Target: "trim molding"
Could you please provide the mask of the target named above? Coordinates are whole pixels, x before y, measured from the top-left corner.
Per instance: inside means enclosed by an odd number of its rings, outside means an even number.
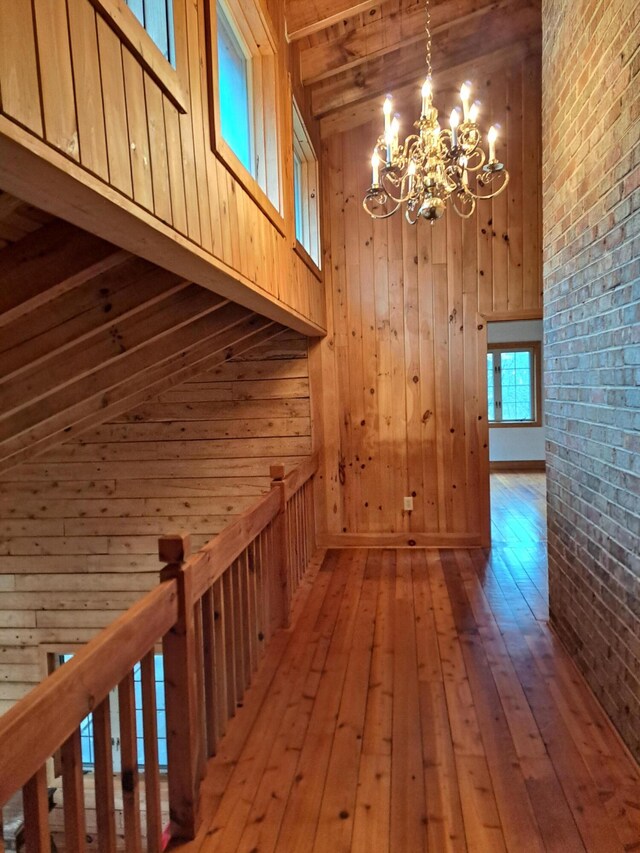
[[[542,472],[546,471],[546,464],[545,460],[517,460],[513,461],[490,461],[490,472],[528,472],[535,471]]]
[[[456,534],[397,532],[398,533],[348,534],[324,534],[319,536],[319,547],[326,548],[440,548],[444,549],[455,548],[481,548],[490,547],[490,543],[485,542],[480,534]]]

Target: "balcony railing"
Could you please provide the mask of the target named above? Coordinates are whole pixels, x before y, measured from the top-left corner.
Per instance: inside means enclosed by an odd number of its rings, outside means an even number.
[[[286,476],[282,465],[271,467],[272,489],[199,551],[191,555],[188,534],[161,537],[158,547],[163,567],[159,584],[0,718],[0,808],[22,788],[25,842],[28,853],[51,850],[46,766],[55,753],[61,758],[65,851],[85,850],[86,828],[80,726],[87,715],[92,714],[97,835],[100,851],[117,850],[109,693],[117,687],[120,736],[122,805],[126,850],[141,851],[143,835],[148,851],[160,851],[167,839],[193,839],[199,826],[199,793],[207,759],[213,755],[274,631],[289,624],[293,598],[315,549],[313,478],[318,467],[315,455]],[[160,645],[163,654],[166,719],[168,795],[170,822],[168,833],[162,822],[154,656]],[[144,785],[138,762],[134,669],[139,662],[141,673]],[[146,808],[140,809],[142,786]]]

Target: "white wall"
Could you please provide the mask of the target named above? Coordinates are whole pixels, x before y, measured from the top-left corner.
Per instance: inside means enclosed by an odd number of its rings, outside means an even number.
[[[491,462],[500,461],[545,460],[545,450],[544,427],[490,427],[489,434],[490,445],[489,449]],[[520,321],[488,323],[488,343],[518,343],[528,341],[542,341],[542,320]]]

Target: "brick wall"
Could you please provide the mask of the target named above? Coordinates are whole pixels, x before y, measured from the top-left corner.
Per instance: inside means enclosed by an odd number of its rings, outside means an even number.
[[[546,396],[551,614],[553,623],[634,754],[640,759],[640,334],[640,10],[636,0],[543,0],[543,191],[544,205]]]

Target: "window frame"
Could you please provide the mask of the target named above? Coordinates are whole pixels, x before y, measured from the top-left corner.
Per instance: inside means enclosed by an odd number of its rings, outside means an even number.
[[[317,277],[321,279],[322,252],[319,178],[319,168],[318,157],[295,99],[292,95],[292,146],[293,232],[294,250]],[[301,181],[300,194],[303,206],[301,213],[303,229],[303,237],[307,236],[308,244],[299,239],[297,225],[298,216],[296,205],[296,156],[300,163]]]
[[[186,34],[185,10],[183,0],[172,0],[175,56],[175,66],[166,58],[137,17],[124,0],[89,0],[96,10],[144,68],[149,75],[172,102],[181,114],[186,114],[189,110],[188,57]]]
[[[516,352],[527,351],[531,353],[533,363],[531,383],[533,410],[534,417],[530,420],[506,421],[488,419],[489,428],[534,428],[542,426],[542,380],[541,341],[527,341],[525,342],[511,342],[489,343],[487,347],[487,353]],[[494,398],[501,400],[501,382],[500,385],[500,396],[495,395],[496,382],[494,377]],[[494,364],[494,376],[496,369]]]
[[[282,97],[277,50],[277,38],[271,21],[259,0],[211,0],[205,6],[207,18],[208,48],[207,60],[211,139],[212,149],[218,159],[251,197],[281,235],[285,235],[283,180],[284,170],[282,138]],[[248,60],[248,75],[251,81],[250,111],[254,170],[249,171],[223,137],[220,111],[218,49],[218,5],[222,6],[229,25],[245,50]],[[264,121],[267,116],[273,116],[272,121]]]

